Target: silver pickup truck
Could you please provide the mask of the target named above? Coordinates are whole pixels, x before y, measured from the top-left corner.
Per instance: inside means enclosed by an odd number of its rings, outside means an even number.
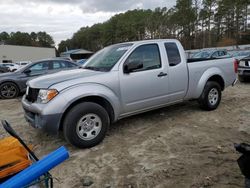
[[[211,60],[187,60],[182,46],[178,40],[161,40],[151,40],[132,42],[128,42],[109,46],[101,50],[91,57],[82,68],[75,70],[61,72],[37,78],[32,80],[27,83],[27,90],[22,100],[26,120],[35,128],[41,128],[50,133],[56,133],[60,130],[63,130],[66,140],[72,144],[80,148],[91,147],[97,144],[103,140],[110,124],[122,118],[187,100],[197,99],[201,107],[206,110],[213,110],[217,108],[221,99],[221,93],[227,86],[234,85],[236,81],[237,63],[232,58]]]

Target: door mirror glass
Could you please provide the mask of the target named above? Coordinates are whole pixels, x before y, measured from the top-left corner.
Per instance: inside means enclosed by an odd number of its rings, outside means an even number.
[[[124,73],[128,73],[127,74],[136,70],[143,68],[143,63],[140,61],[131,61],[133,62],[126,63],[124,66]]]

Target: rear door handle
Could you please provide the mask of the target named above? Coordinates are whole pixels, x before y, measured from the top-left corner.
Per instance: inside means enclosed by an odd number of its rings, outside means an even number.
[[[158,74],[158,77],[162,77],[167,76],[167,73],[161,72]]]

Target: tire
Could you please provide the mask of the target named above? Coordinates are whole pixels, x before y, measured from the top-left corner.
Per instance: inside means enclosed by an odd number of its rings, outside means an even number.
[[[11,82],[4,82],[6,83],[2,83],[0,86],[0,97],[3,99],[11,99],[16,98],[19,94],[20,91],[19,90],[18,86],[15,84]]]
[[[245,82],[245,78],[240,76],[238,76],[239,81],[241,82]]]
[[[208,81],[205,86],[203,91],[199,99],[198,100],[199,103],[201,108],[208,111],[214,110],[219,106],[221,99],[221,86],[216,82],[212,81]]]
[[[106,110],[101,106],[95,103],[91,102],[84,102],[78,104],[71,109],[67,114],[64,120],[63,125],[63,131],[65,139],[70,143],[75,146],[79,148],[89,148],[94,146],[100,143],[104,138],[108,129],[110,122],[109,116]]]

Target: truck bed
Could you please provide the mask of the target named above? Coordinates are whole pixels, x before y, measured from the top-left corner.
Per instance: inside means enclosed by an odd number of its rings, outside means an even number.
[[[224,86],[226,87],[230,85],[232,85],[236,78],[235,79],[234,67],[234,63],[233,65],[234,59],[232,58],[226,58],[222,59],[188,59],[187,62],[187,66],[189,74],[189,88],[186,95],[185,99],[194,99],[199,97],[202,92],[203,88],[201,84],[203,82],[204,84],[204,79],[210,78],[211,76],[222,75],[223,80],[225,81]]]

